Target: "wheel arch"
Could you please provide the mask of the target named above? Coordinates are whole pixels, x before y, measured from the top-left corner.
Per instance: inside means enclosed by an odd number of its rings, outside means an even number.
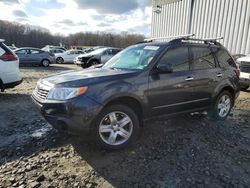
[[[120,96],[115,98],[114,98],[110,100],[106,101],[105,105],[104,103],[102,110],[103,109],[108,106],[116,104],[121,104],[127,106],[133,110],[137,115],[140,123],[140,126],[143,126],[143,118],[144,112],[143,107],[140,101],[134,97],[130,96]]]
[[[234,106],[235,99],[234,101],[236,95],[235,91],[232,86],[227,85],[223,87],[219,90],[218,89],[214,97],[214,99],[213,101],[215,102],[217,98],[222,92],[227,91],[232,95],[233,103]]]

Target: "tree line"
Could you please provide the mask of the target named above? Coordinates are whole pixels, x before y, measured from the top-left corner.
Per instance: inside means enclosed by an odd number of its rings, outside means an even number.
[[[81,32],[67,36],[63,36],[58,34],[53,36],[49,31],[38,29],[31,28],[29,25],[23,25],[18,23],[5,21],[0,20],[0,38],[5,39],[5,43],[8,45],[14,45],[18,47],[34,47],[41,48],[47,45],[54,45],[58,46],[59,44],[63,44],[66,48],[70,48],[70,46],[104,46],[121,47],[123,48],[136,43],[144,40],[144,36],[139,34],[132,34],[127,32],[123,32],[119,34],[110,33],[104,32]]]

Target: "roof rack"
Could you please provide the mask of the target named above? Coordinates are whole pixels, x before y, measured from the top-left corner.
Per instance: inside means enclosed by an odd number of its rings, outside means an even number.
[[[144,42],[152,42],[157,40],[166,39],[176,39],[180,38],[185,39],[190,39],[188,38],[196,35],[194,34],[187,34],[185,35],[180,35],[174,36],[160,37],[152,38],[144,39]]]
[[[206,44],[210,43],[219,44],[217,41],[219,40],[223,40],[225,38],[221,37],[217,37],[213,38],[206,38],[202,39],[194,38],[183,38],[179,40],[188,40],[193,41],[204,42]]]

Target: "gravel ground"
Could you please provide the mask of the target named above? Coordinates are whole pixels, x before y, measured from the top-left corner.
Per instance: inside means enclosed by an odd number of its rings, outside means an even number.
[[[197,114],[180,117],[175,119],[154,121],[150,122],[144,127],[141,135],[137,142],[131,147],[122,151],[108,152],[98,149],[90,136],[86,134],[81,137],[71,136],[57,132],[43,119],[30,99],[30,95],[40,77],[62,71],[77,68],[73,65],[54,65],[48,68],[34,67],[21,69],[25,81],[19,86],[0,94],[0,187],[18,187],[22,188],[29,187],[85,187],[89,188],[96,187],[147,187],[213,187],[250,187],[250,91],[242,92],[227,121],[221,122],[213,122],[208,120],[206,116]]]

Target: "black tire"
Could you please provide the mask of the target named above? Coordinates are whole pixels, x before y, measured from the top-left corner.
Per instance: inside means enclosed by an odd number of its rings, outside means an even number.
[[[94,128],[95,126],[94,132],[98,146],[102,147],[103,149],[110,150],[117,150],[122,149],[128,146],[136,140],[140,131],[139,122],[138,116],[136,114],[132,109],[122,104],[116,104],[107,107],[103,109],[101,113],[99,114],[94,123]],[[114,112],[117,121],[113,126],[113,128],[108,128],[112,130],[110,131],[112,132],[107,132],[101,133],[101,129],[100,127],[105,125],[106,126],[111,126],[111,120],[109,114],[114,114]],[[113,143],[115,144],[110,144],[106,143],[110,140],[111,134],[116,134],[115,139],[119,144]],[[125,138],[120,135],[120,134],[124,132],[119,130],[119,128],[125,130],[126,130],[128,134],[130,132],[129,136],[125,135],[129,138]],[[120,122],[126,118],[129,119],[127,124],[122,126]],[[106,121],[110,123],[107,125],[104,124],[105,120]],[[114,130],[115,125],[116,126],[118,127],[118,130]],[[123,112],[126,116],[121,116],[124,114],[118,114]],[[123,139],[127,139],[126,141],[122,142]],[[124,127],[127,126],[126,128]],[[132,130],[131,128],[132,125]],[[107,139],[106,141],[104,140]]]
[[[89,64],[89,67],[100,64],[98,60],[91,60]]]
[[[41,65],[44,67],[49,67],[50,63],[50,61],[46,59],[44,59],[43,61],[42,59]]]
[[[244,86],[246,87],[241,87],[241,91],[245,91],[250,87],[248,86]]]
[[[217,96],[216,100],[213,105],[211,110],[210,115],[213,119],[218,120],[225,120],[230,113],[232,108],[234,104],[233,96],[232,95],[229,91],[223,91]],[[226,103],[227,103],[226,100],[230,100],[230,106],[227,106]],[[221,102],[223,101],[223,97],[227,97],[225,99],[225,103]],[[223,108],[219,106],[220,105],[224,106],[223,107]]]
[[[57,59],[56,57],[56,63],[61,64],[65,63],[64,62],[64,59],[62,57],[58,57]]]

